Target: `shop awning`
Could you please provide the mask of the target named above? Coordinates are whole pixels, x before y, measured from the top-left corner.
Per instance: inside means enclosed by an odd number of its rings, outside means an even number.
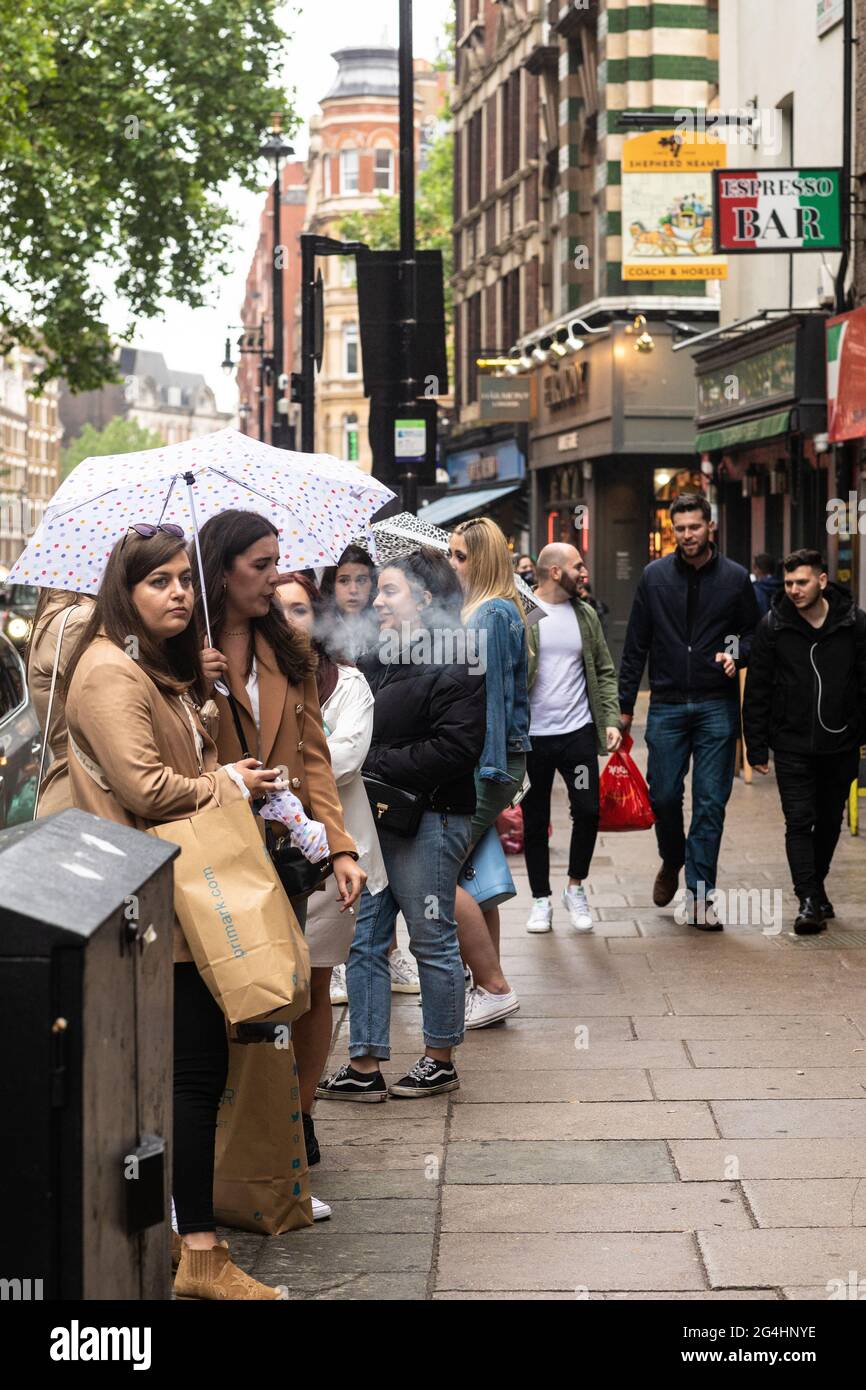
[[[443,526],[473,512],[485,509],[497,503],[506,496],[519,490],[522,483],[513,484],[467,492],[459,496],[445,496],[420,509],[417,515],[424,520],[438,526]]]
[[[787,410],[757,419],[698,434],[696,441],[696,451],[701,453],[727,449],[774,438],[789,431],[792,411]]]

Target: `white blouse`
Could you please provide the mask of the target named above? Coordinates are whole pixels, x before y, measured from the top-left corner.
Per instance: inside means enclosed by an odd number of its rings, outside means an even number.
[[[367,889],[374,896],[387,886],[387,875],[379,844],[374,821],[361,773],[372,740],[374,699],[367,680],[357,668],[339,665],[337,686],[321,709],[330,754],[333,772],[343,810],[346,829],[356,842],[361,866],[367,873]]]

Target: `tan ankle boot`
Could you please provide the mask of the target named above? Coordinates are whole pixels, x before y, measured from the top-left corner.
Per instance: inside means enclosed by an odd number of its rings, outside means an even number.
[[[207,1250],[192,1249],[184,1243],[174,1286],[175,1298],[182,1300],[282,1300],[286,1297],[283,1292],[258,1282],[246,1274],[232,1262],[227,1244],[223,1242]]]

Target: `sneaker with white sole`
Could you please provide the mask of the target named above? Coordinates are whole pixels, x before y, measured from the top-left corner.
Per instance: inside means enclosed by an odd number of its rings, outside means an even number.
[[[313,1220],[315,1222],[329,1219],[332,1213],[332,1208],[326,1203],[313,1196],[311,1200]]]
[[[552,931],[552,899],[549,897],[534,898],[530,915],[526,923],[526,931],[530,933],[544,933]]]
[[[373,1103],[387,1101],[387,1087],[379,1070],[372,1073],[359,1072],[347,1063],[331,1076],[322,1080],[316,1090],[316,1098],[326,1100],[331,1099]]]
[[[465,1013],[465,1026],[466,1030],[482,1028],[501,1020],[519,1011],[520,1006],[518,998],[513,989],[504,994],[493,994],[476,985],[466,992]]]
[[[394,1083],[387,1089],[392,1097],[414,1099],[449,1091],[459,1089],[459,1080],[453,1063],[437,1061],[425,1055],[398,1082]]]
[[[582,886],[571,885],[563,891],[562,898],[563,904],[566,908],[572,927],[579,932],[587,933],[593,931],[594,921],[588,902],[585,890]]]
[[[389,955],[389,964],[391,979],[391,991],[396,993],[415,994],[420,994],[420,980],[414,959],[405,956],[399,947]]]
[[[345,965],[339,965],[332,968],[330,984],[330,1001],[332,1005],[343,1005],[348,1003],[346,983]]]

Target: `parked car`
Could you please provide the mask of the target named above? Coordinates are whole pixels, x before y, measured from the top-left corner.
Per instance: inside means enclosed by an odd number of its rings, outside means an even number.
[[[32,819],[42,745],[41,731],[27,687],[23,662],[14,644],[0,633],[0,829]]]
[[[22,651],[26,645],[29,638],[39,594],[38,589],[29,585],[14,584],[10,585],[0,581],[0,632],[12,641]]]

